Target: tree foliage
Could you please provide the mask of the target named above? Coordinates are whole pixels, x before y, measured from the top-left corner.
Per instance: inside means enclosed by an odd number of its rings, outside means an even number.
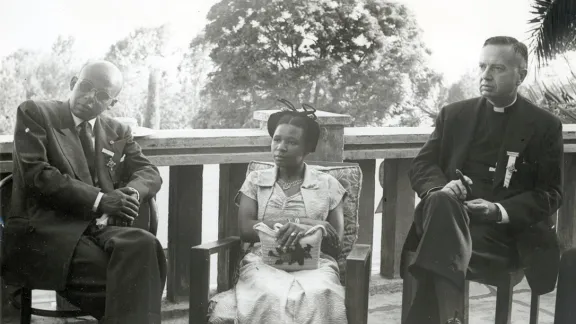
[[[534,26],[531,30],[532,46],[540,65],[556,57],[557,54],[576,49],[576,1],[572,0],[535,0],[532,6],[533,19],[528,22]]]
[[[149,28],[138,28],[122,39],[111,45],[105,56],[105,59],[114,63],[122,70],[124,77],[124,86],[118,98],[119,102],[115,108],[108,112],[114,116],[126,116],[135,117],[141,125],[147,123],[145,120],[148,97],[148,87],[150,74],[155,72],[154,70],[162,59],[166,54],[166,48],[170,35],[170,31],[167,25]],[[163,93],[165,80],[165,74],[161,74],[157,81],[161,89],[159,93]],[[160,98],[165,98],[164,93]]]
[[[435,87],[431,90],[432,95],[427,107],[421,107],[421,110],[433,125],[442,107],[460,101],[476,97],[480,95],[478,87],[478,71],[475,69],[471,69],[462,74],[458,80],[450,85],[446,85],[442,82],[439,86]]]
[[[125,85],[119,97],[119,107],[110,113],[117,116],[128,116],[138,118],[140,125],[149,124],[150,109],[149,86],[154,87],[159,97],[152,100],[159,110],[160,128],[167,129],[187,128],[191,126],[192,117],[203,103],[200,99],[199,93],[204,84],[211,65],[209,61],[207,46],[193,42],[187,50],[174,49],[170,45],[172,33],[169,25],[162,25],[157,27],[137,29],[132,33],[111,46],[105,58],[118,65],[123,71],[125,79]]]
[[[75,59],[74,50],[74,39],[70,37],[64,37],[60,36],[53,44],[51,51],[47,52],[20,49],[3,58],[0,63],[0,134],[12,134],[17,106],[22,102],[29,99],[50,99],[65,100],[68,96],[70,80],[78,70],[82,63]]]
[[[401,116],[409,123],[418,119],[418,108],[425,104],[433,87],[437,86],[442,78],[426,66],[429,53],[421,38],[421,32],[414,17],[404,5],[380,0],[296,0],[292,1],[270,0],[222,0],[211,8],[202,42],[212,47],[210,55],[215,67],[203,92],[209,105],[201,110],[194,120],[195,127],[245,127],[250,125],[253,110],[274,108],[276,98],[285,98],[293,102],[309,103],[321,110],[351,114],[356,126],[381,124],[385,119]]]

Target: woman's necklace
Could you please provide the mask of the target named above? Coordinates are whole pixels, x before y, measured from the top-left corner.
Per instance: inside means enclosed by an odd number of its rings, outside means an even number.
[[[278,179],[278,183],[283,190],[287,190],[297,185],[300,185],[303,181],[303,179],[294,180],[294,181],[287,182],[281,179]]]

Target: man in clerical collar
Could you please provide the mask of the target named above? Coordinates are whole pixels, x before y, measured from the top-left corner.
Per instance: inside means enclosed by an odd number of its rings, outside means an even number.
[[[101,113],[114,105],[123,85],[122,72],[109,61],[94,61],[84,66],[78,76],[71,79],[69,100],[61,101],[27,100],[18,107],[14,138],[14,174],[11,212],[6,221],[2,269],[3,278],[7,283],[36,289],[53,290],[86,313],[92,315],[102,323],[140,323],[149,324],[161,322],[161,300],[166,277],[166,259],[161,245],[155,236],[147,231],[131,225],[140,212],[150,207],[148,202],[160,189],[162,182],[158,169],[143,155],[139,146],[133,139],[130,128]]]
[[[479,63],[479,88],[481,96],[448,105],[440,111],[433,133],[413,161],[409,175],[412,187],[422,199],[415,211],[413,224],[403,249],[402,277],[413,276],[418,280],[418,288],[405,323],[459,323],[463,322],[465,279],[471,279],[494,285],[514,271],[522,268],[534,293],[543,294],[552,291],[556,285],[559,251],[551,217],[561,205],[562,195],[561,189],[563,150],[562,125],[558,118],[533,104],[518,94],[518,88],[527,75],[528,50],[526,46],[512,37],[499,36],[487,39],[482,48]]]

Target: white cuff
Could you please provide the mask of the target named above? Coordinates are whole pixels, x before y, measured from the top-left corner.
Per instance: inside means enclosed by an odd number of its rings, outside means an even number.
[[[140,196],[139,192],[135,189],[131,187],[126,187],[130,189],[135,193],[136,193],[137,197],[136,199],[139,201],[140,201]]]
[[[92,210],[93,212],[97,212],[97,210],[99,206],[99,204],[103,196],[103,193],[101,192],[99,192],[97,197],[94,203]]]
[[[506,210],[505,209],[501,204],[497,203],[496,204],[500,211],[502,216],[502,221],[498,223],[502,224],[506,224],[510,222],[509,215],[508,215]]]

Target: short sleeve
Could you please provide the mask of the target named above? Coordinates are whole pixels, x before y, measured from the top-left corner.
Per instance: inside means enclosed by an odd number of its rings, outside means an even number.
[[[330,176],[328,182],[329,180],[329,189],[330,201],[329,210],[331,211],[335,209],[340,203],[345,196],[347,192],[346,190],[337,179],[332,176]]]
[[[257,201],[257,187],[255,184],[257,178],[257,174],[254,170],[248,174],[242,186],[236,196],[234,200],[236,205],[239,205],[240,201],[240,193],[241,193],[250,198]]]

